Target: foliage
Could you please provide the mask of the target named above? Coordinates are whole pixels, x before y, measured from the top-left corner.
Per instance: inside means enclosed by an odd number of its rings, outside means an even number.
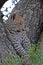
[[[1,61],[1,57],[0,60],[0,65],[2,65]]]
[[[34,63],[38,61],[39,61],[40,57],[40,49],[39,51],[38,47],[35,46],[37,45],[32,45],[32,47],[29,47],[31,48],[27,51],[29,55],[28,55],[30,60]]]
[[[29,58],[32,63],[37,63],[38,61],[38,65],[43,65],[43,57],[40,53],[39,45],[36,45],[32,44],[32,45],[29,49],[27,48],[26,50]]]
[[[19,56],[15,56],[12,54],[13,55],[9,54],[8,54],[5,61],[4,60],[4,65],[21,65],[21,60]]]
[[[37,63],[38,61],[38,65],[43,65],[43,56],[41,54],[40,56],[40,51],[38,46],[37,45],[33,45],[28,49],[27,47],[26,51],[29,59],[32,63]],[[4,65],[22,65],[22,63],[24,59],[23,57],[19,57],[18,55],[8,54],[5,60],[4,61]]]

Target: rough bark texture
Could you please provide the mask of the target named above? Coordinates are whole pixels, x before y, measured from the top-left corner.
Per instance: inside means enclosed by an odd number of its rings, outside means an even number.
[[[7,22],[6,20],[7,24],[6,22],[5,27],[6,33],[9,39],[12,43],[13,44],[15,49],[19,54],[21,56],[22,55],[26,55],[26,54],[25,50],[29,43],[28,43],[30,39],[30,42],[36,44],[39,38],[41,32],[43,28],[43,8],[41,7],[40,9],[41,3],[39,0],[31,0],[33,1],[29,0],[28,1],[24,0],[20,0],[20,1],[13,10],[11,15],[8,20]]]

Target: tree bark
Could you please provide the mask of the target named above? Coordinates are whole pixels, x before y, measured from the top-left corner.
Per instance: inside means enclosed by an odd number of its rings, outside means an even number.
[[[40,9],[41,3],[41,1],[39,0],[31,0],[33,1],[29,0],[28,1],[26,0],[20,0],[20,1],[13,10],[10,17],[9,18],[6,22],[5,27],[7,32],[6,32],[8,37],[14,46],[14,47],[19,54],[19,55],[23,56],[21,55],[25,55],[25,52],[24,54],[26,47],[28,47],[28,40],[30,40],[30,42],[35,44],[39,41],[38,40],[43,28],[43,8],[41,7]],[[21,33],[21,27],[25,27],[24,28],[24,30],[23,28]],[[23,20],[23,18],[24,18],[26,19]],[[21,24],[22,21],[24,22],[22,23]],[[23,26],[21,25],[23,24]],[[15,15],[15,16],[14,17],[14,15]],[[19,16],[16,16],[17,15]],[[20,17],[20,18],[19,19],[19,17]],[[19,47],[19,45],[20,45],[20,46]],[[20,52],[21,52],[21,53],[20,54]],[[23,17],[23,16],[24,16],[24,17]],[[21,19],[21,18],[22,18],[22,19]]]

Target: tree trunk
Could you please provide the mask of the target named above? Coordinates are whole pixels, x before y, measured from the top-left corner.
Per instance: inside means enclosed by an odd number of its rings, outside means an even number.
[[[41,1],[37,0],[20,0],[20,1],[13,10],[10,17],[9,18],[6,22],[5,27],[6,33],[9,39],[12,43],[15,49],[20,56],[21,54],[21,56],[26,54],[26,50],[25,50],[29,45],[28,41],[29,42],[30,39],[30,42],[35,44],[39,41],[38,40],[43,28],[43,8],[41,7],[40,9],[41,3]]]

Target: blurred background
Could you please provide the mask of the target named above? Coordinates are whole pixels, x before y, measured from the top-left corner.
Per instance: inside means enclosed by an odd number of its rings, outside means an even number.
[[[4,14],[3,15],[2,20],[3,18],[3,22],[7,23],[5,21],[7,20],[10,15],[12,11],[12,10],[19,1],[20,0],[0,0],[0,13]]]

